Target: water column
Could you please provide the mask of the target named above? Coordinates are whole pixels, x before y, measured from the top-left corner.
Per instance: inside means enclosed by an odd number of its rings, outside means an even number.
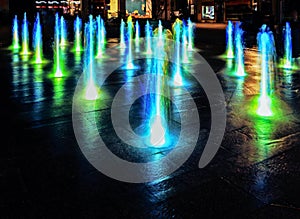
[[[152,54],[151,42],[152,32],[152,27],[151,27],[149,22],[148,19],[145,26],[146,42],[146,53],[148,54]]]
[[[293,68],[292,67],[293,60],[292,57],[292,37],[290,23],[286,22],[284,33],[284,64],[284,68],[289,69]]]
[[[188,44],[188,29],[187,25],[185,21],[183,21],[182,24],[182,45],[181,43],[182,49],[182,60],[184,63],[188,63],[189,61],[188,56],[188,52],[187,48]]]
[[[100,15],[96,17],[97,27],[97,58],[102,58],[103,56],[103,46],[104,40],[101,38],[103,38],[102,31],[101,19]]]
[[[243,39],[243,35],[244,33],[241,27],[241,23],[237,22],[235,28],[235,48],[236,54],[235,56],[236,68],[235,72],[236,76],[241,77],[245,76],[246,75],[244,67],[244,52]]]
[[[226,39],[227,43],[226,52],[226,57],[229,59],[233,59],[234,57],[234,49],[233,38],[234,30],[234,26],[232,22],[233,21],[228,21],[228,24],[226,30]]]
[[[182,86],[183,82],[182,81],[181,71],[180,64],[180,46],[181,28],[182,23],[181,22],[179,19],[177,19],[173,26],[174,35],[174,39],[176,43],[175,51],[176,55],[176,72],[174,78],[174,83],[179,86]]]
[[[54,59],[55,73],[55,77],[61,77],[63,76],[61,68],[60,57],[60,28],[59,23],[60,25],[59,17],[58,13],[56,13],[55,18],[55,34],[54,39],[55,37],[54,48]]]
[[[164,106],[162,106],[161,101],[162,85],[163,69],[165,52],[164,49],[163,28],[162,27],[161,21],[159,21],[157,41],[156,44],[156,52],[155,56],[157,57],[155,60],[156,71],[155,92],[156,93],[155,98],[155,104],[153,104],[152,109],[152,117],[150,123],[151,128],[150,129],[150,143],[151,145],[156,147],[163,146],[166,142],[165,117],[164,119]]]
[[[17,15],[16,14],[13,20],[13,26],[12,30],[13,36],[12,44],[11,48],[15,51],[17,51],[15,52],[19,51],[20,47],[19,40],[19,28]]]
[[[127,61],[127,69],[131,69],[135,67],[134,66],[132,62],[132,53],[133,53],[132,49],[133,33],[134,28],[132,20],[132,18],[133,17],[129,16],[127,22],[127,28],[128,44]]]
[[[120,48],[126,48],[125,39],[125,23],[123,19],[121,20],[120,33]]]
[[[67,29],[66,22],[63,16],[61,16],[60,21],[60,25],[61,31],[60,29],[61,36],[61,40],[60,45],[64,47],[65,46],[67,46]]]
[[[43,55],[42,36],[42,32],[40,20],[40,15],[38,12],[36,18],[34,25],[33,32],[33,41],[34,53],[35,57],[34,62],[37,64],[39,64],[43,62]]]
[[[193,51],[194,49],[194,28],[195,26],[190,19],[189,17],[188,22],[188,51]]]
[[[87,84],[85,94],[85,99],[88,100],[95,100],[99,98],[99,93],[98,89],[95,85],[94,72],[94,22],[93,17],[91,14],[89,17],[89,21],[86,25],[86,30],[87,46],[87,50],[85,55],[86,69],[86,74]]]
[[[74,51],[77,52],[81,52],[82,50],[82,45],[81,47],[82,42],[81,37],[82,21],[78,16],[77,16],[74,22],[74,30],[75,36]]]
[[[28,24],[26,12],[25,11],[24,16],[22,28],[22,50],[21,54],[24,55],[28,55],[30,54],[29,49],[29,35]]]
[[[259,104],[257,112],[258,115],[265,116],[272,116],[271,105],[271,96],[270,98],[272,86],[271,85],[271,79],[269,65],[272,55],[273,57],[274,47],[274,40],[272,32],[268,31],[267,26],[263,25],[259,33],[257,38],[259,47],[261,62],[261,74],[260,89]]]
[[[135,30],[135,51],[138,52],[139,52],[140,49],[139,48],[140,34],[140,28],[139,23],[140,22],[136,21]]]

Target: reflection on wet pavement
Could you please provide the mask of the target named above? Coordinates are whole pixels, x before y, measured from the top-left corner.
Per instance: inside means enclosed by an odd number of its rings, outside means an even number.
[[[0,58],[5,65],[0,68],[7,75],[2,77],[6,84],[1,99],[7,106],[12,107],[11,111],[1,106],[1,112],[10,116],[1,115],[2,119],[10,124],[5,133],[8,139],[3,147],[12,147],[5,150],[1,161],[9,166],[1,171],[0,179],[4,179],[2,207],[7,215],[14,216],[20,213],[27,216],[42,217],[46,215],[53,216],[58,212],[65,216],[124,218],[197,218],[201,215],[211,218],[215,217],[246,217],[255,218],[288,215],[292,218],[299,215],[300,204],[298,195],[300,191],[298,187],[300,176],[300,154],[298,142],[300,137],[299,71],[277,68],[274,83],[275,91],[272,95],[272,103],[273,117],[262,117],[256,114],[260,85],[260,69],[257,48],[245,49],[245,70],[248,76],[236,78],[232,73],[234,62],[220,58],[220,51],[223,51],[223,45],[199,45],[200,52],[209,62],[219,78],[225,93],[227,108],[227,124],[226,131],[221,147],[213,161],[205,169],[198,169],[198,162],[208,137],[210,128],[210,110],[206,96],[201,87],[193,82],[193,77],[185,73],[185,79],[199,111],[201,122],[201,127],[197,146],[189,160],[179,169],[170,176],[150,183],[140,184],[129,184],[110,179],[99,172],[85,159],[78,146],[73,132],[72,121],[72,110],[73,96],[77,82],[83,70],[82,55],[63,50],[67,75],[61,78],[53,78],[53,62],[41,65],[29,64],[25,58],[2,49]],[[148,60],[139,60],[136,64],[145,67],[126,72],[120,67],[107,79],[101,91],[101,98],[94,104],[85,101],[85,120],[81,121],[84,126],[94,119],[97,121],[97,130],[91,130],[86,133],[86,143],[100,133],[112,152],[124,159],[139,162],[145,162],[160,159],[169,153],[171,149],[149,149],[133,148],[123,143],[117,137],[110,119],[112,99],[125,82],[131,82],[134,77],[151,70]],[[134,104],[130,112],[132,127],[138,127],[143,119],[142,99]],[[177,107],[172,106],[170,127],[178,135],[181,120]],[[184,104],[185,96],[174,89],[174,94],[180,105]],[[162,166],[153,168],[153,172],[158,174],[165,168]],[[108,47],[114,47],[116,41],[110,38]],[[19,210],[19,213],[7,210],[7,206]]]

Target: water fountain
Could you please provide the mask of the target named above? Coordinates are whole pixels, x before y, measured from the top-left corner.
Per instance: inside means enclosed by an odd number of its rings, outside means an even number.
[[[147,21],[145,27],[146,43],[146,53],[148,54],[152,54],[151,40],[152,34],[152,28],[148,20]]]
[[[293,66],[292,49],[292,39],[290,23],[286,22],[284,33],[284,66],[285,69],[291,69]]]
[[[41,25],[40,20],[40,15],[41,14],[37,13],[36,18],[34,25],[33,32],[33,41],[34,53],[35,57],[34,62],[37,64],[39,64],[43,62],[43,58],[42,33]]]
[[[187,63],[189,62],[188,55],[188,39],[187,37],[188,33],[188,29],[187,25],[185,21],[183,21],[182,24],[182,36],[181,34],[182,40],[181,46],[182,48],[182,61],[183,63]]]
[[[246,75],[244,67],[244,54],[243,39],[243,35],[244,33],[241,27],[241,23],[239,22],[237,22],[235,28],[235,58],[236,66],[235,75],[239,77],[242,77]]]
[[[126,49],[125,38],[125,23],[123,19],[121,20],[120,33],[120,48],[124,49],[125,47]]]
[[[13,36],[12,44],[11,48],[15,51],[17,51],[15,52],[19,51],[20,47],[19,40],[19,28],[17,15],[16,14],[13,20],[13,26],[12,30]]]
[[[61,38],[60,41],[60,45],[63,47],[67,46],[67,27],[66,22],[63,16],[61,16],[60,21],[60,34]]]
[[[273,34],[271,31],[269,31],[266,25],[263,25],[258,35],[257,40],[258,38],[258,43],[261,59],[261,75],[260,88],[259,105],[257,110],[257,114],[263,116],[272,116],[271,103],[271,99],[272,87],[271,80],[272,80],[270,72],[271,71],[270,66],[270,61],[272,61],[272,57],[274,53],[275,48]]]
[[[139,52],[140,48],[139,50],[140,38],[140,28],[139,23],[140,22],[136,21],[135,28],[135,51],[138,52]]]
[[[60,34],[59,17],[58,13],[56,13],[55,18],[55,37],[54,50],[54,65],[55,71],[54,76],[57,77],[62,77],[63,75],[61,67],[61,65],[60,58],[61,60],[60,53]]]
[[[86,25],[85,27],[86,39],[86,43],[87,49],[85,54],[86,70],[86,80],[87,86],[86,84],[85,99],[88,100],[95,100],[99,98],[99,93],[98,89],[95,84],[94,75],[94,26],[94,22],[93,17],[91,14],[89,17],[89,21]]]
[[[153,103],[151,107],[152,111],[151,113],[150,128],[150,144],[155,147],[159,147],[163,146],[166,142],[166,134],[164,108],[164,104],[162,104],[162,100],[160,94],[163,86],[162,81],[164,65],[165,52],[164,49],[164,42],[162,32],[162,27],[161,22],[159,22],[158,33],[158,39],[156,47],[156,52],[155,57],[156,55],[157,59],[155,59],[156,80],[154,84],[155,84],[155,93],[158,95],[155,95],[154,104]]]
[[[232,22],[233,21],[228,21],[228,24],[226,30],[226,39],[227,43],[226,52],[226,57],[229,59],[233,59],[234,57],[234,45],[233,40],[234,26]]]
[[[130,16],[129,15],[127,22],[127,29],[128,45],[127,62],[127,69],[133,69],[134,67],[133,63],[132,62],[132,48],[133,34],[134,26],[132,21],[132,17]]]
[[[184,85],[183,84],[182,75],[181,77],[180,59],[180,48],[181,28],[182,23],[181,22],[178,18],[173,25],[173,31],[174,39],[176,43],[175,54],[176,52],[176,65],[175,63],[176,72],[174,78],[174,84],[180,86]]]
[[[95,57],[99,58],[103,58],[104,50],[105,36],[104,25],[102,25],[103,22],[101,17],[100,15],[96,17],[97,27],[97,56]]]
[[[77,16],[74,22],[74,34],[75,32],[74,38],[75,36],[74,51],[77,52],[81,52],[82,50],[82,45],[81,34],[82,24],[82,20]]]
[[[22,50],[21,54],[24,55],[28,55],[30,54],[29,47],[29,35],[28,24],[26,12],[25,11],[24,16],[22,28]]]
[[[194,49],[194,30],[195,26],[192,22],[190,18],[188,20],[188,51],[193,51]]]

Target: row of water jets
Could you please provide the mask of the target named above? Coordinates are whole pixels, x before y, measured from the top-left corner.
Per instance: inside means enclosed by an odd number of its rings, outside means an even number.
[[[141,46],[141,29],[138,21],[134,22],[130,16],[127,21],[122,20],[120,28],[120,41],[119,48],[120,52],[126,52],[127,59],[125,69],[134,69],[133,56],[134,53],[144,53],[158,58],[153,64],[152,70],[156,73],[155,81],[151,82],[155,93],[161,94],[165,88],[162,79],[166,71],[164,57],[167,55],[165,51],[166,39],[169,37],[176,42],[174,51],[176,59],[175,62],[174,86],[182,86],[184,82],[181,72],[181,63],[189,61],[189,55],[194,49],[194,25],[190,19],[187,21],[182,21],[178,19],[174,22],[172,30],[164,30],[161,21],[158,22],[158,26],[155,30],[147,20],[144,32],[145,32],[144,47]],[[103,19],[99,16],[95,18],[90,14],[88,21],[83,28],[82,20],[78,17],[74,20],[74,39],[71,44],[67,38],[67,26],[63,16],[56,14],[55,17],[54,40],[54,44],[53,48],[54,52],[53,62],[54,70],[54,77],[60,78],[64,76],[65,72],[63,66],[62,53],[64,48],[72,45],[72,51],[79,54],[84,51],[85,73],[85,87],[84,96],[86,100],[97,100],[100,96],[100,91],[95,82],[94,63],[95,59],[102,60],[106,60],[106,31]],[[150,144],[156,146],[161,146],[166,144],[167,128],[167,119],[166,117],[167,105],[159,94],[151,97],[149,111],[150,117],[146,120],[151,121],[150,128]],[[20,39],[18,23],[18,19],[16,15],[13,22],[13,40],[12,47],[13,51],[27,57],[32,54],[30,50],[29,41],[28,21],[25,12],[22,25],[21,41]],[[33,30],[33,61],[36,64],[41,64],[45,62],[43,55],[43,44],[42,27],[39,13],[36,17]]]
[[[272,111],[271,98],[273,91],[274,69],[271,69],[277,61],[276,58],[276,49],[275,42],[273,34],[270,30],[267,25],[263,25],[258,33],[257,38],[257,42],[260,60],[261,70],[260,93],[258,104],[257,114],[263,116],[271,116],[273,115]],[[241,27],[243,23],[237,22],[234,26],[233,22],[229,21],[226,32],[227,39],[226,58],[230,60],[235,60],[235,67],[234,72],[235,76],[239,77],[243,77],[247,75],[245,71],[244,52],[244,32]],[[292,43],[291,28],[289,23],[287,22],[284,29],[284,56],[282,60],[283,64],[282,63],[283,68],[288,69],[293,69],[294,61],[292,55]]]

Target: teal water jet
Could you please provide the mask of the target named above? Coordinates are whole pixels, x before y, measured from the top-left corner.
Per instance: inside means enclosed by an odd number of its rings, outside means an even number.
[[[173,32],[174,39],[176,43],[175,49],[176,57],[176,62],[175,66],[176,70],[174,78],[174,84],[180,86],[184,85],[183,84],[182,75],[181,76],[180,59],[180,50],[181,44],[180,46],[181,30],[181,26],[182,24],[180,20],[178,18],[173,25]]]
[[[182,40],[181,44],[182,54],[182,61],[183,63],[187,63],[189,62],[188,53],[188,29],[187,25],[185,21],[183,21],[182,24],[182,36],[181,34]]]
[[[37,64],[41,64],[43,61],[43,53],[42,36],[42,32],[40,20],[40,15],[41,14],[37,13],[36,18],[34,25],[33,32],[33,38],[34,56],[35,54],[34,62]]]
[[[152,45],[151,41],[152,33],[152,28],[148,20],[147,21],[145,27],[146,43],[146,53],[150,55],[151,53],[152,55]]]
[[[74,51],[77,52],[81,52],[82,50],[82,45],[81,34],[82,24],[82,20],[77,16],[74,22],[74,32],[75,36]]]
[[[12,29],[13,37],[12,44],[11,48],[16,52],[19,51],[20,47],[19,40],[19,28],[17,15],[16,14],[13,20],[13,25]]]
[[[105,31],[104,22],[100,15],[96,17],[97,27],[97,58],[103,58],[105,46]]]
[[[91,14],[89,17],[89,21],[86,25],[86,35],[87,43],[86,41],[87,49],[85,54],[86,70],[86,76],[87,82],[85,93],[85,99],[88,100],[95,100],[99,98],[99,91],[95,84],[94,73],[94,26],[94,22],[93,17]]]
[[[120,33],[120,48],[124,49],[125,47],[126,49],[125,38],[125,23],[123,19],[121,20]]]
[[[61,60],[60,53],[60,29],[59,22],[60,24],[59,17],[58,13],[56,13],[55,18],[55,31],[54,35],[55,40],[54,47],[54,61],[55,71],[54,76],[57,77],[62,77],[63,75],[61,67],[61,65],[60,58]]]
[[[132,62],[132,51],[133,53],[132,49],[133,35],[134,24],[133,26],[132,18],[133,17],[129,16],[127,22],[127,32],[128,44],[127,61],[127,69],[133,69],[134,67],[133,63]]]
[[[60,34],[61,38],[60,45],[63,47],[67,46],[67,29],[66,22],[63,16],[61,16],[60,21]]]
[[[228,24],[226,30],[226,39],[227,43],[226,50],[226,57],[229,59],[233,59],[234,57],[234,47],[233,38],[234,30],[234,26],[232,22],[233,21],[228,21]]]
[[[273,114],[271,108],[271,101],[272,85],[271,80],[272,80],[270,72],[270,61],[272,61],[272,57],[274,53],[274,41],[273,32],[269,31],[266,25],[263,25],[257,37],[261,59],[261,71],[260,92],[259,101],[258,105],[257,114],[261,116],[272,116]]]
[[[244,51],[243,40],[243,36],[244,32],[241,27],[241,23],[239,22],[237,22],[235,28],[235,48],[236,54],[235,56],[236,68],[235,72],[236,76],[241,77],[246,76],[244,65]]]
[[[194,49],[194,30],[195,26],[192,22],[190,18],[188,20],[188,51],[193,51]]]
[[[152,71],[154,70],[155,76],[155,81],[153,82],[154,88],[154,92],[156,95],[151,98],[151,104],[150,109],[151,107],[150,118],[150,142],[151,146],[156,147],[166,147],[168,133],[166,119],[166,110],[167,104],[162,96],[166,90],[166,85],[164,79],[166,74],[168,74],[168,68],[166,65],[168,61],[166,57],[167,57],[165,50],[165,42],[163,32],[163,28],[160,21],[159,23],[157,34],[158,39],[155,45],[156,49],[155,52],[154,67]]]
[[[28,24],[26,12],[24,14],[22,29],[22,50],[21,54],[24,55],[28,55],[30,54],[29,47],[29,35]]]
[[[285,26],[284,33],[284,64],[284,68],[289,69],[291,69],[293,66],[292,49],[292,37],[290,23],[288,22],[287,21]]]
[[[140,39],[140,26],[138,21],[136,21],[135,28],[135,51],[138,52],[139,52],[140,48],[139,49]]]

